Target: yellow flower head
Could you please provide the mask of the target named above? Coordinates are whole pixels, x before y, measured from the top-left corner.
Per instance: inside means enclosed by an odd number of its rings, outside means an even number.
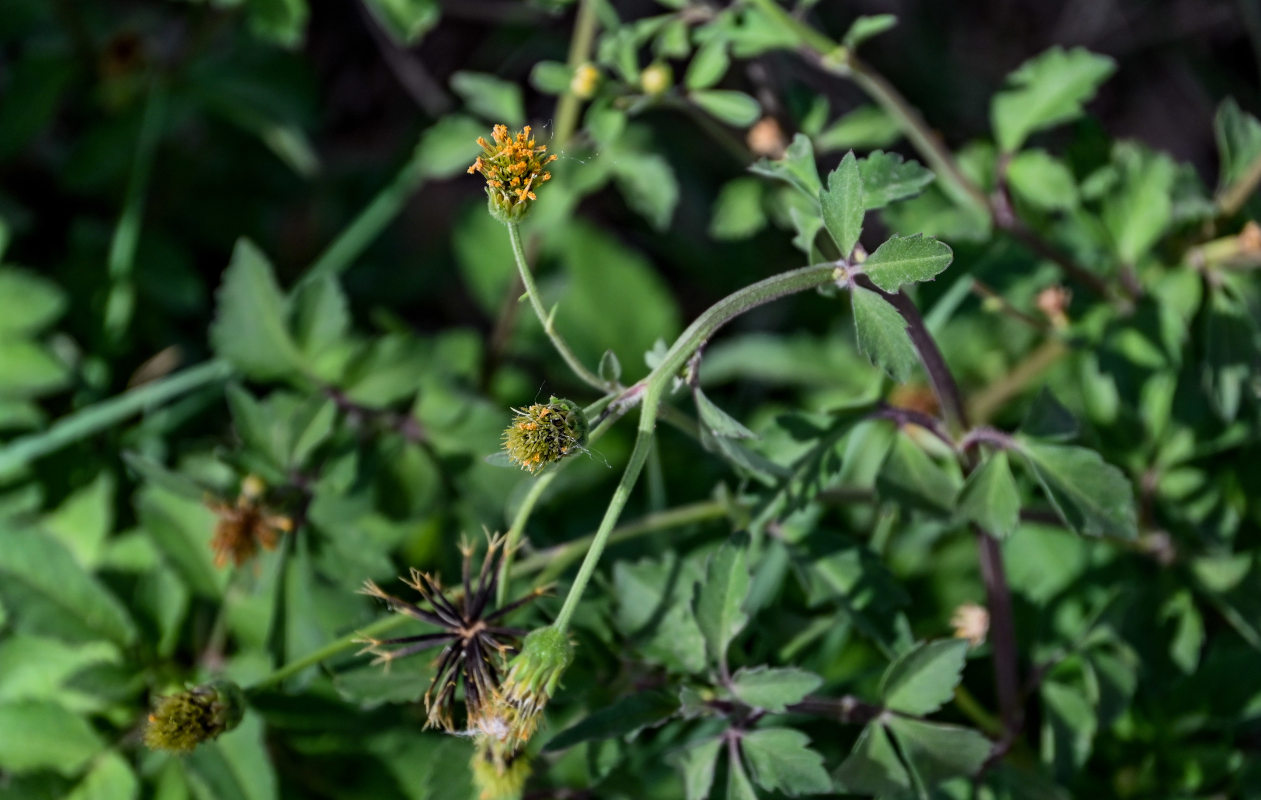
[[[486,178],[490,212],[503,222],[518,221],[528,210],[530,202],[538,199],[534,191],[552,177],[545,167],[557,156],[545,155],[548,147],[536,144],[530,125],[514,135],[510,134],[506,125],[495,125],[492,130],[492,143],[480,136],[477,141],[484,151],[467,170],[470,175],[478,171]]]

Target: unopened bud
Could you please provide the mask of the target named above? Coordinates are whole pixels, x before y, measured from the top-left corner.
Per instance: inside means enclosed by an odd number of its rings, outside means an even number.
[[[199,744],[214,739],[237,726],[243,717],[245,706],[244,694],[238,685],[225,679],[160,698],[150,715],[143,739],[149,748],[177,753],[189,753]]]
[[[588,423],[582,409],[571,401],[552,397],[547,404],[534,404],[524,409],[514,409],[516,418],[503,433],[504,449],[511,460],[522,468],[532,473],[583,448],[588,432]]]
[[[672,72],[669,66],[663,63],[654,63],[642,71],[640,75],[640,85],[646,95],[657,96],[663,94],[671,87],[673,80]]]

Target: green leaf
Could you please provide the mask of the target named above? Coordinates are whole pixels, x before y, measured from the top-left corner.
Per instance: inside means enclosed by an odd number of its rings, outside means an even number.
[[[245,4],[251,32],[260,37],[286,48],[295,48],[300,45],[304,37],[309,11],[306,0],[246,0]]]
[[[1112,238],[1114,250],[1122,263],[1133,265],[1155,245],[1172,221],[1172,192],[1176,175],[1176,165],[1167,155],[1146,150],[1135,145],[1122,143],[1116,146],[1113,159],[1121,166],[1121,184],[1105,201],[1102,213],[1103,222]]]
[[[1053,767],[1056,775],[1062,779],[1077,772],[1089,757],[1098,725],[1096,710],[1081,687],[1056,680],[1046,680],[1041,687],[1043,706],[1042,760]]]
[[[135,503],[141,526],[174,569],[194,592],[209,598],[220,598],[227,574],[215,569],[210,544],[217,518],[202,502],[171,493],[152,484],[141,490],[136,497]]]
[[[906,323],[896,309],[877,293],[857,286],[851,286],[850,291],[857,341],[858,350],[873,364],[880,367],[896,381],[905,383],[918,362],[918,356],[909,338]]]
[[[724,185],[715,201],[709,228],[709,235],[716,240],[738,240],[748,238],[766,226],[767,219],[762,207],[762,183],[755,178],[744,177],[732,180]]]
[[[864,216],[864,188],[857,162],[852,151],[845,155],[840,164],[828,177],[828,189],[820,194],[820,205],[823,219],[828,231],[844,258],[848,259],[859,239]]]
[[[99,560],[106,537],[113,528],[115,483],[112,472],[102,470],[91,484],[73,493],[53,512],[44,517],[41,527],[58,538],[74,556],[78,562],[90,568],[95,567]]]
[[[65,800],[132,800],[139,796],[139,782],[131,767],[126,760],[115,752],[109,752],[97,759],[83,778]]]
[[[877,150],[860,160],[859,167],[862,178],[864,204],[867,210],[881,209],[891,203],[919,195],[935,178],[934,174],[915,161],[904,161],[901,155]]]
[[[761,159],[748,168],[756,174],[784,181],[793,186],[810,199],[811,203],[816,203],[822,189],[815,161],[812,145],[809,138],[798,132],[786,149],[783,158],[776,160]]]
[[[0,595],[21,621],[24,629],[79,641],[89,641],[104,637],[119,645],[128,645],[136,639],[137,630],[125,607],[95,578],[84,570],[58,541],[42,532],[0,528]]]
[[[706,89],[690,91],[687,96],[690,101],[708,114],[729,125],[736,127],[746,127],[757,121],[761,115],[761,107],[757,100],[742,92],[731,90],[721,90]]]
[[[1219,287],[1209,291],[1207,309],[1204,315],[1203,360],[1201,365],[1203,386],[1212,407],[1223,420],[1232,421],[1237,417],[1250,379],[1258,370],[1258,354],[1261,350],[1261,336],[1247,306]]]
[[[241,239],[237,243],[217,296],[217,313],[210,330],[210,341],[217,355],[232,363],[239,371],[249,377],[264,380],[287,376],[301,370],[302,359],[296,344],[286,326],[287,302],[275,280],[271,267],[263,254],[249,240]]]
[[[974,523],[987,532],[1000,539],[1006,538],[1015,530],[1019,522],[1020,495],[1011,472],[1006,452],[1000,451],[989,456],[967,479],[958,500],[958,512],[961,517]]]
[[[645,152],[622,152],[611,164],[615,183],[631,208],[646,219],[659,232],[668,228],[679,199],[679,189],[674,170],[666,159],[657,154]]]
[[[819,687],[823,681],[818,675],[798,668],[772,668],[763,666],[738,670],[733,676],[729,689],[740,701],[752,707],[778,713],[784,711],[787,706],[801,701],[805,696]]]
[[[940,466],[918,445],[909,436],[902,433],[896,437],[877,478],[876,487],[880,496],[933,514],[948,515],[954,511],[959,485],[957,477]]]
[[[885,706],[892,710],[914,715],[925,715],[936,711],[953,696],[954,689],[960,681],[969,643],[962,639],[946,639],[922,643],[905,653],[890,665],[881,679],[880,693]]]
[[[239,727],[216,740],[199,746],[186,760],[189,778],[199,800],[275,800],[278,796],[276,776],[265,745],[263,723],[257,715],[247,713]]]
[[[1175,629],[1169,645],[1169,655],[1174,664],[1187,675],[1193,674],[1198,667],[1205,639],[1205,628],[1203,618],[1195,604],[1193,596],[1189,590],[1182,589],[1170,599],[1161,610],[1161,620],[1174,619]]]
[[[544,752],[564,750],[584,742],[631,736],[644,728],[659,725],[677,712],[680,704],[677,694],[664,691],[655,690],[642,692],[620,698],[610,706],[600,709],[558,734],[543,746]]]
[[[847,793],[872,795],[879,797],[896,796],[910,791],[911,780],[883,726],[878,723],[871,723],[865,727],[852,751],[834,774],[838,789]]]
[[[324,278],[303,284],[297,291],[293,300],[293,333],[296,344],[317,375],[330,378],[335,377],[334,373],[323,367],[324,357],[330,353],[334,355],[349,331],[350,315],[347,300],[337,281],[331,277]],[[335,359],[331,364],[335,368],[338,363]]]
[[[674,762],[683,775],[686,800],[704,800],[708,798],[712,787],[718,754],[723,741],[718,737],[690,747],[674,757]]]
[[[21,701],[0,704],[0,769],[13,773],[20,773],[44,769],[53,770],[64,775],[75,775],[106,746],[85,720],[52,701]]]
[[[464,172],[472,161],[471,153],[475,155],[475,143],[477,136],[487,134],[485,125],[471,117],[460,114],[447,114],[432,125],[422,134],[413,157],[413,163],[420,174],[430,178],[448,178]],[[487,216],[483,207],[480,216]]]
[[[1122,472],[1104,461],[1098,453],[1090,449],[1039,442],[1021,437],[1021,450],[1055,510],[1069,528],[1082,535],[1109,536],[1132,539],[1138,535],[1132,485]]]
[[[616,598],[614,624],[623,635],[638,640],[638,649],[645,661],[689,673],[696,673],[705,669],[705,640],[693,615],[690,602],[700,571],[692,560],[681,562],[672,554],[660,560],[643,560],[636,563],[618,562],[613,569],[613,593]]]
[[[1077,420],[1067,408],[1063,406],[1049,389],[1043,387],[1032,402],[1020,426],[1020,431],[1028,436],[1047,441],[1066,441],[1078,437],[1080,430]]]
[[[8,339],[0,337],[0,399],[21,399],[37,397],[63,388],[70,380],[70,370],[62,360],[58,358],[46,347],[36,342],[23,339]]]
[[[121,660],[118,649],[106,641],[96,641],[72,644],[46,637],[17,633],[8,635],[0,643],[0,702],[12,702],[22,700],[49,700],[70,706],[74,704],[70,694],[63,685],[76,674],[88,667],[103,664],[118,664]]]
[[[998,145],[1005,152],[1017,151],[1031,133],[1074,119],[1082,113],[1082,104],[1093,97],[1099,85],[1111,75],[1116,65],[1111,58],[1091,53],[1081,47],[1066,51],[1057,46],[1026,62],[1008,76],[1009,89],[998,93],[991,103],[991,117]]]
[[[27,334],[41,330],[60,317],[64,311],[66,303],[64,294],[55,283],[28,271],[6,266],[0,268],[0,338],[14,334]]]
[[[727,50],[727,41],[717,37],[706,42],[697,49],[687,69],[684,80],[685,87],[691,91],[707,89],[717,83],[725,74],[730,62]]]
[[[426,33],[436,27],[441,15],[441,9],[436,0],[367,0],[366,4],[375,17],[398,44],[408,46],[414,44]]]
[[[1075,179],[1063,162],[1051,156],[1044,150],[1037,149],[1022,151],[1013,157],[1008,165],[1007,177],[1012,190],[1016,195],[1037,208],[1050,211],[1075,209],[1079,203]]]
[[[749,588],[750,579],[746,561],[746,549],[728,542],[709,559],[704,580],[698,586],[695,598],[695,617],[704,638],[711,661],[725,664],[727,647],[743,627],[748,620],[743,607]]]
[[[823,766],[823,758],[809,746],[810,738],[797,730],[782,728],[768,728],[753,731],[741,737],[741,749],[757,784],[768,791],[779,791],[790,796],[831,793],[832,781]]]
[[[742,764],[738,758],[730,758],[729,765],[727,792],[727,800],[758,800],[757,795],[752,786]]]
[[[882,107],[873,105],[863,105],[845,114],[816,136],[815,143],[820,152],[830,152],[839,150],[880,148],[892,145],[902,137],[901,129],[896,121]]]
[[[1256,159],[1261,158],[1261,123],[1256,118],[1242,110],[1233,98],[1227,98],[1220,105],[1214,120],[1214,129],[1219,155],[1219,173],[1218,188],[1222,189],[1238,181]]]
[[[737,420],[733,418],[712,402],[698,386],[693,392],[700,420],[714,436],[739,439],[757,439],[757,435]]]
[[[932,723],[901,717],[890,717],[886,724],[900,746],[910,768],[927,789],[951,778],[976,775],[993,749],[992,743],[976,730],[957,726]]]
[[[879,287],[886,292],[896,292],[904,284],[931,280],[947,268],[953,259],[953,253],[950,247],[940,241],[917,234],[912,236],[900,236],[896,234],[873,252],[862,265],[863,272]]]
[[[530,82],[532,86],[541,92],[552,95],[559,95],[568,91],[573,75],[571,69],[564,63],[546,60],[537,62],[532,69],[530,75]]]
[[[493,123],[502,123],[514,128],[522,126],[526,118],[521,88],[516,84],[488,74],[466,71],[458,71],[451,75],[450,83],[453,90],[462,97],[471,112]]]
[[[845,48],[852,50],[858,47],[867,40],[891,29],[897,25],[897,17],[892,14],[881,14],[859,16],[853,21],[842,39],[842,43]]]

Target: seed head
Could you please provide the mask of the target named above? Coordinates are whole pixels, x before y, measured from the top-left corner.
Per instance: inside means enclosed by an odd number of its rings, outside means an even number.
[[[528,210],[531,202],[537,199],[535,190],[552,177],[544,167],[556,158],[555,154],[546,155],[546,145],[537,145],[529,125],[513,136],[505,125],[495,125],[492,130],[492,143],[480,136],[477,141],[484,151],[468,169],[469,175],[479,171],[486,179],[489,211],[498,219],[506,223],[520,220]]]
[[[585,444],[588,431],[588,423],[582,410],[572,401],[550,397],[548,404],[535,404],[523,409],[512,409],[517,416],[503,433],[504,449],[511,460],[525,470],[534,473],[551,463],[582,449]]]
[[[536,731],[541,714],[556,689],[565,670],[573,660],[574,647],[565,632],[553,627],[535,629],[526,636],[521,652],[511,662],[508,673],[497,696],[497,714],[505,723],[501,741],[511,749],[517,749],[526,744]]]
[[[160,698],[149,716],[143,739],[149,748],[177,753],[190,753],[200,743],[213,739],[237,726],[243,717],[245,704],[243,692],[234,682],[221,680]]]
[[[242,481],[240,493],[234,504],[215,499],[208,500],[207,505],[218,517],[211,543],[216,566],[223,567],[230,559],[236,566],[240,566],[254,557],[260,549],[271,550],[275,548],[280,533],[291,531],[293,527],[292,520],[287,516],[272,512],[260,502],[267,486],[257,476],[249,475]]]

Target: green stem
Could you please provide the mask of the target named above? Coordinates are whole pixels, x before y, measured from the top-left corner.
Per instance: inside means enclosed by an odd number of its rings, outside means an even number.
[[[616,390],[616,386],[608,384],[585,367],[554,328],[552,320],[543,307],[537,287],[526,259],[519,226],[510,221],[507,225],[512,248],[522,282],[525,287],[527,296],[541,325],[557,351],[565,362],[578,378],[589,385],[603,392]]]
[[[309,667],[314,666],[351,648],[358,644],[360,639],[377,637],[396,628],[412,619],[400,613],[384,618],[366,627],[346,635],[303,657],[280,667],[244,689],[249,695],[278,685]]]
[[[299,281],[295,289],[319,279],[338,275],[348,268],[397,216],[408,200],[424,182],[426,174],[419,157],[414,155],[400,170],[392,181],[383,188],[360,213],[338,236],[316,260]]]
[[[597,22],[593,0],[580,0],[576,17],[573,37],[571,41],[567,61],[571,72],[589,60],[597,27]],[[557,149],[564,145],[576,130],[580,100],[568,87],[557,105],[555,133],[553,139]]]
[[[15,439],[0,449],[0,475],[22,467],[43,456],[102,431],[138,413],[157,407],[174,398],[203,386],[224,380],[231,375],[232,369],[227,363],[216,359],[148,383],[60,418],[44,431]]]

